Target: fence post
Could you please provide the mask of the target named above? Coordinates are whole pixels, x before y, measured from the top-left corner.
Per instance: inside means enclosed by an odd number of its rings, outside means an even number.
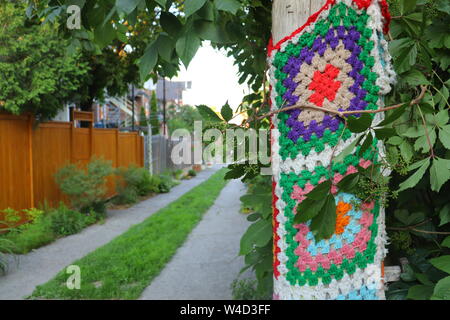
[[[33,119],[32,115],[28,115],[28,134],[29,154],[29,164],[30,184],[30,207],[34,207],[37,205],[33,202],[35,202],[34,189],[34,180],[33,159],[33,140],[32,136],[33,132],[32,125],[33,127]]]
[[[148,121],[147,122],[148,127],[147,132],[147,138],[148,136],[147,143],[148,150],[147,154],[149,161],[149,165],[148,169],[151,175],[153,175],[153,166],[152,147],[152,126],[150,120]]]
[[[115,147],[116,153],[116,167],[118,168],[120,166],[119,163],[119,141],[120,133],[118,127],[116,130],[116,143]]]

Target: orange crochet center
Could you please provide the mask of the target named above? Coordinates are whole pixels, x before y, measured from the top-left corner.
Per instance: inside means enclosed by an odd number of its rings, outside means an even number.
[[[352,208],[351,204],[340,201],[339,201],[336,208],[336,220],[335,233],[337,234],[341,234],[344,232],[344,228],[348,225],[350,221],[350,217],[346,215]]]

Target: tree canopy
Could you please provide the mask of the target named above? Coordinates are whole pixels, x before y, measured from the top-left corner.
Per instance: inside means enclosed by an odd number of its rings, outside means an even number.
[[[82,82],[87,73],[88,68],[87,64],[79,59],[79,55],[66,56],[64,52],[68,42],[61,39],[50,25],[40,27],[36,20],[28,20],[24,14],[25,7],[22,3],[1,2],[0,7],[0,24],[2,31],[0,35],[0,107],[10,112],[17,114],[25,112],[32,112],[39,118],[46,118],[54,116],[64,106],[64,102],[74,97],[78,87]]]

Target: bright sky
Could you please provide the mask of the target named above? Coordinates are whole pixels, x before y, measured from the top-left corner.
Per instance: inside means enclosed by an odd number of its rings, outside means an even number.
[[[184,92],[183,97],[183,103],[191,105],[196,105],[203,104],[212,107],[219,111],[221,106],[225,104],[227,100],[234,111],[237,108],[245,94],[248,94],[247,86],[238,84],[237,67],[233,65],[233,58],[226,56],[225,52],[213,49],[208,42],[204,41],[202,46],[197,53],[191,62],[187,70],[182,65],[179,75],[172,80],[192,81],[192,88]]]

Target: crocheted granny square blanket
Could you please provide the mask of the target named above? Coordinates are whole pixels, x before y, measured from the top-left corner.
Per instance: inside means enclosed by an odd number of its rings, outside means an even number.
[[[297,206],[312,189],[324,180],[331,179],[335,185],[347,175],[357,171],[358,166],[366,168],[379,159],[379,154],[384,152],[382,143],[374,139],[373,149],[360,154],[358,147],[341,162],[331,161],[333,148],[336,156],[359,136],[347,130],[342,119],[334,114],[306,108],[295,108],[272,116],[272,152],[274,216],[274,299],[384,299],[384,288],[382,276],[382,261],[386,253],[385,244],[384,210],[376,202],[364,203],[354,195],[341,192],[334,185],[332,189],[336,199],[336,225],[334,234],[328,239],[316,241],[309,228],[310,222],[299,224],[293,222]],[[384,107],[382,96],[389,92],[395,78],[383,33],[387,31],[390,18],[385,0],[329,0],[320,10],[309,18],[307,23],[275,45],[269,44],[269,59],[271,86],[271,110],[292,106],[310,106],[342,111],[349,110],[373,110]],[[382,113],[372,113],[374,123],[380,122],[384,117]]]

